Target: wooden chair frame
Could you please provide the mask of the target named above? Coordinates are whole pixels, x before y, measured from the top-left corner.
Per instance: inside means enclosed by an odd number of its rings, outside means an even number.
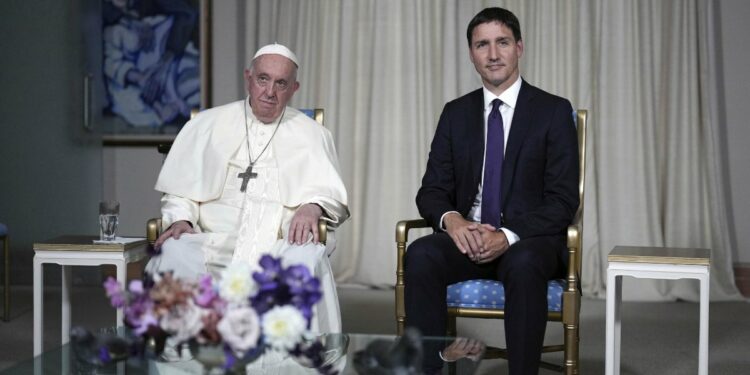
[[[567,231],[567,245],[569,253],[569,265],[566,277],[567,284],[562,297],[562,312],[549,312],[547,320],[562,322],[564,331],[564,344],[547,346],[542,349],[544,353],[549,352],[564,351],[564,364],[558,365],[542,362],[539,366],[570,374],[578,374],[579,358],[579,329],[581,297],[579,289],[582,266],[582,240],[586,152],[587,110],[579,109],[575,113],[576,118],[579,149],[579,165],[580,169],[579,186],[579,193],[580,203],[573,221]],[[404,264],[409,230],[429,227],[424,219],[398,221],[396,228],[397,260],[396,285],[395,289],[397,332],[399,336],[403,334],[406,316],[405,310],[404,293],[405,288],[404,277]],[[447,333],[452,336],[456,336],[456,318],[460,317],[492,319],[504,319],[504,310],[500,309],[465,308],[448,308],[448,322]],[[505,349],[495,348],[488,348],[485,358],[506,358]]]

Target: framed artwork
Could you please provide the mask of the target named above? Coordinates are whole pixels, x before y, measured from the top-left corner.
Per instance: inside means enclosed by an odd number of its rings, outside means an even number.
[[[104,85],[102,102],[101,127],[104,144],[115,145],[129,144],[144,145],[171,141],[194,113],[210,105],[209,75],[210,69],[210,0],[102,0],[102,74]]]

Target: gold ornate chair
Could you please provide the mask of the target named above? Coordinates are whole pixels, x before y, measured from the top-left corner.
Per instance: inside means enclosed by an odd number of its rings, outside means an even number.
[[[581,250],[582,246],[583,200],[585,176],[587,111],[579,108],[574,114],[578,134],[580,175],[579,182],[579,193],[580,203],[573,222],[567,229],[567,245],[569,252],[569,266],[565,279],[551,280],[548,284],[548,321],[562,322],[564,333],[564,345],[544,346],[543,353],[560,351],[564,351],[564,363],[559,365],[542,362],[539,366],[571,374],[578,374],[579,350],[579,321],[581,297],[579,290],[582,263]],[[452,336],[456,335],[456,318],[460,317],[471,318],[504,319],[504,310],[489,303],[478,303],[473,297],[470,301],[462,299],[462,288],[479,285],[485,286],[491,295],[493,291],[504,297],[503,283],[493,280],[470,280],[450,285],[447,290],[448,298],[448,335]],[[404,263],[409,229],[429,227],[424,219],[398,221],[396,228],[397,257],[396,308],[397,334],[403,334],[406,315],[404,300]],[[506,358],[505,348],[488,348],[485,358]],[[504,301],[503,297],[498,298]]]
[[[163,230],[161,218],[153,218],[148,220],[146,231],[147,235],[146,237],[150,245],[153,246],[155,242]],[[323,125],[324,115],[324,109],[320,108],[315,108],[313,109],[298,109],[303,113],[312,118],[321,125]],[[327,223],[325,220],[321,219],[318,224],[319,232],[319,241],[324,244],[326,244],[327,236]],[[171,143],[158,144],[158,152],[166,155],[168,153],[171,147]]]

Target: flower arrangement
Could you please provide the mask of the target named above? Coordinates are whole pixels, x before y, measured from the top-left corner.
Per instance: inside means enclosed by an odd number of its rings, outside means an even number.
[[[167,338],[179,344],[222,346],[225,360],[224,369],[230,369],[253,360],[266,350],[278,351],[303,359],[303,363],[316,367],[322,373],[332,373],[332,366],[323,366],[320,343],[305,339],[309,332],[314,305],[322,298],[319,280],[303,265],[282,266],[281,259],[266,255],[260,259],[260,271],[252,272],[248,264],[234,264],[225,269],[219,282],[206,275],[196,283],[183,282],[169,274],[157,275],[152,279],[131,281],[126,290],[112,276],[105,281],[104,286],[112,306],[123,309],[125,324],[139,340],[124,350],[116,345],[100,344],[96,350],[100,364],[119,359],[115,353],[127,352],[126,356],[143,353],[144,343],[152,340],[156,354],[162,353]]]

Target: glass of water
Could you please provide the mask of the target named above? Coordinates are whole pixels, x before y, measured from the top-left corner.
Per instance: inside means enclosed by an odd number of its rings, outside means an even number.
[[[119,214],[119,202],[115,201],[101,201],[99,207],[100,240],[107,241],[115,241]]]

